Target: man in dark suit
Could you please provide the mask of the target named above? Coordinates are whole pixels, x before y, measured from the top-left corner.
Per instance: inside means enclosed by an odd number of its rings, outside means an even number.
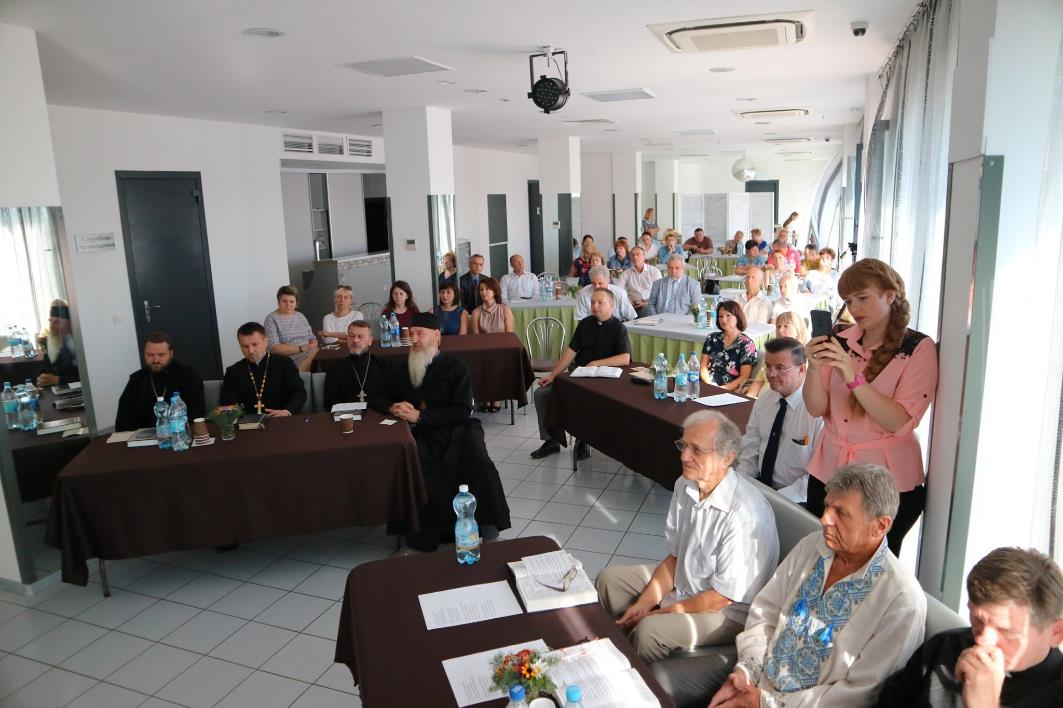
[[[469,271],[460,277],[460,291],[461,303],[465,310],[471,314],[473,310],[481,304],[481,300],[479,292],[479,284],[484,265],[484,258],[478,254],[474,254],[469,260]]]
[[[157,423],[153,408],[160,396],[169,404],[173,394],[179,392],[188,409],[189,419],[205,416],[204,389],[203,381],[193,368],[175,361],[171,339],[168,334],[156,331],[147,337],[143,349],[143,367],[130,375],[126,386],[119,400],[115,426],[115,431],[128,431],[149,427],[154,428]]]
[[[295,363],[287,356],[268,353],[268,340],[263,326],[256,322],[247,322],[238,329],[237,338],[244,358],[226,369],[220,393],[221,405],[243,404],[245,414],[264,413],[272,417],[293,415],[301,410],[306,400],[307,393]]]

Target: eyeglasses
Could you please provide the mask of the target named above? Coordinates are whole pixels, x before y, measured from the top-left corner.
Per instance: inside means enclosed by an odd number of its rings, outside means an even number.
[[[567,592],[578,575],[578,567],[573,564],[561,579],[560,585],[553,585],[545,582],[537,577],[534,579],[541,585],[552,590],[559,592]]]
[[[793,365],[784,368],[775,366],[765,366],[765,373],[768,374],[782,375],[793,369],[798,368],[799,365]]]
[[[674,441],[676,449],[681,453],[689,448],[695,456],[703,456],[716,450],[714,449],[707,449],[685,441],[685,440],[680,439]]]

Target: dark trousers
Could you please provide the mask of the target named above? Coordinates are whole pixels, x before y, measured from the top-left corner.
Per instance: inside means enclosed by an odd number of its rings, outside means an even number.
[[[898,511],[887,537],[888,546],[895,556],[899,557],[902,543],[905,536],[918,519],[925,507],[926,499],[926,488],[924,484],[910,491],[900,493],[900,501]],[[810,512],[817,516],[822,516],[824,510],[825,484],[810,474],[808,481],[807,495],[805,505]]]

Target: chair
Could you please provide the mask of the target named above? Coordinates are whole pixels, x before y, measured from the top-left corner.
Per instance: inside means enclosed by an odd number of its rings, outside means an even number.
[[[536,276],[540,282],[547,280],[553,282],[561,282],[562,280],[560,276],[556,273],[552,272],[544,272]]]
[[[302,381],[307,394],[305,402],[301,410],[304,413],[310,413],[313,409],[313,399],[311,383],[311,376],[310,372],[298,372]]]
[[[526,327],[526,340],[533,371],[537,373],[547,373],[552,371],[560,357],[566,343],[566,329],[564,325],[559,319],[547,316],[533,319]],[[555,337],[557,346],[555,357],[554,352]]]
[[[219,405],[220,395],[220,391],[222,384],[222,380],[207,380],[203,382],[204,388],[204,400],[206,413],[209,414]]]
[[[324,388],[326,372],[316,372],[311,374],[311,384],[313,403],[313,410],[319,412],[325,410],[324,393]]]
[[[363,302],[357,309],[364,317],[370,326],[372,335],[375,339],[379,339],[380,335],[379,320],[384,307],[379,302]]]

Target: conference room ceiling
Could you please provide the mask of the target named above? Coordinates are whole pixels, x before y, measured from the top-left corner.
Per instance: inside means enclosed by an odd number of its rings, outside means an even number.
[[[825,155],[833,153],[846,125],[861,120],[867,76],[878,71],[914,9],[915,0],[748,0],[741,2],[610,0],[507,2],[481,0],[362,2],[347,0],[139,0],[7,0],[0,5],[0,21],[37,30],[48,103],[379,136],[382,109],[430,104],[453,110],[454,143],[534,153],[538,136],[571,135],[583,138],[583,151],[641,150],[652,156],[704,156],[735,159],[730,151],[770,154],[799,151]],[[672,54],[646,27],[657,23],[808,10],[814,11],[809,39],[787,47],[695,54]],[[528,100],[528,55],[547,43],[568,51],[572,97],[562,110],[546,116]],[[384,78],[348,69],[343,64],[409,56],[421,57],[454,70]],[[655,98],[605,103],[586,98],[582,93],[637,88],[649,89]],[[792,107],[808,108],[807,117],[756,121],[736,117],[742,111]],[[244,35],[252,27],[276,28],[286,34],[273,40]],[[812,137],[811,143],[778,147],[764,143],[767,138]],[[849,26],[853,20],[866,20],[871,24],[865,37],[854,38]],[[611,119],[615,124],[572,124],[565,120]],[[734,72],[711,72],[713,67],[734,67]]]

